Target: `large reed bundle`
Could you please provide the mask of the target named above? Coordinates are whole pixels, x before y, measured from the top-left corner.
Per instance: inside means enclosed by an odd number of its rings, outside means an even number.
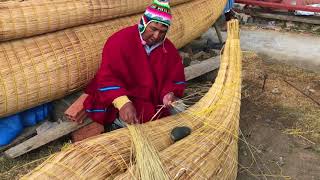
[[[241,77],[241,59],[238,22],[235,20],[230,23],[228,27],[232,31],[228,34],[228,38],[222,58],[219,72],[217,77],[215,83],[203,98],[185,112],[156,121],[140,125],[136,125],[143,131],[143,135],[148,137],[148,139],[154,146],[157,151],[161,151],[160,156],[163,166],[171,179],[201,179],[205,178],[218,179],[235,179],[237,172],[237,148],[239,120]],[[44,179],[69,177],[67,179],[86,179],[90,178],[99,179],[127,179],[133,176],[132,172],[136,172],[135,166],[130,166],[131,150],[131,136],[127,129],[121,129],[116,131],[98,136],[88,140],[83,141],[53,156],[25,177],[25,179]],[[169,135],[172,128],[177,126],[188,126],[193,129],[193,133],[184,139],[172,145]],[[119,174],[129,168],[128,172],[119,175]],[[141,168],[137,171],[144,171]],[[137,151],[134,153],[143,153]]]
[[[114,32],[126,26],[133,25],[139,21],[140,15],[125,17],[104,22],[72,28],[52,33],[25,39],[11,41],[0,43],[0,117],[6,116],[64,96],[80,89],[86,85],[93,77],[100,64],[101,57],[101,53],[105,40]],[[198,0],[176,6],[172,9],[174,18],[172,27],[169,33],[169,37],[178,48],[182,46],[199,36],[211,26],[221,13],[225,4],[226,0]]]
[[[26,1],[14,1],[0,2],[0,41],[2,41],[42,34],[80,25],[98,22],[114,18],[135,14],[144,11],[146,6],[150,4],[152,0],[53,0],[28,0]],[[190,1],[191,0],[171,0],[170,4],[173,6],[179,4]]]

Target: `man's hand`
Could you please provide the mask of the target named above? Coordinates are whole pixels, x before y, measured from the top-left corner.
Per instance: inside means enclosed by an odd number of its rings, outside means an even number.
[[[163,103],[165,106],[166,107],[171,107],[171,105],[174,101],[178,100],[177,99],[174,94],[175,93],[171,92],[167,94],[163,97]]]
[[[119,115],[121,120],[125,121],[126,123],[131,124],[138,123],[139,121],[137,117],[136,110],[132,103],[133,102],[129,102],[124,105],[123,105],[119,111]]]

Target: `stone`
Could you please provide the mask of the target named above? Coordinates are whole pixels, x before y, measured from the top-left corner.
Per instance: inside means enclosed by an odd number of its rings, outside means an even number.
[[[209,49],[208,52],[212,58],[213,57],[219,55],[219,50]]]
[[[289,21],[287,22],[286,23],[286,27],[289,28],[294,28],[296,26],[293,22]]]
[[[175,127],[171,132],[171,136],[170,136],[172,141],[175,142],[180,140],[191,134],[191,128],[190,128],[186,126],[183,126],[179,127]]]
[[[240,10],[244,10],[246,6],[245,4],[241,4],[235,3],[234,5],[234,9]]]
[[[311,32],[320,32],[320,25],[316,25],[314,26],[313,26],[311,30],[313,31]]]
[[[313,89],[308,89],[309,92],[313,93],[317,92]]]
[[[241,23],[242,21],[245,25],[248,21],[248,20],[251,16],[245,14],[241,14]]]
[[[268,26],[275,26],[276,24],[276,22],[274,21],[269,21],[268,24]]]
[[[268,118],[264,120],[268,123],[271,123],[272,121],[272,120]]]
[[[183,57],[183,63],[184,67],[190,66],[190,65],[192,61],[193,60],[189,57],[185,57],[184,59]]]
[[[179,51],[180,56],[183,58],[190,57],[189,53],[183,52],[184,51]]]
[[[280,94],[281,93],[278,88],[274,88],[272,91],[273,94]]]
[[[251,24],[255,22],[254,21],[253,17],[250,17],[247,19],[247,23]]]
[[[245,156],[247,156],[248,155],[246,151],[244,149],[243,154]]]
[[[279,166],[283,166],[285,164],[284,159],[283,157],[279,157],[279,161],[277,162]]]
[[[315,151],[315,152],[320,153],[320,145],[316,145],[311,148]]]
[[[260,19],[258,22],[259,24],[264,25],[268,25],[268,20],[264,19]]]

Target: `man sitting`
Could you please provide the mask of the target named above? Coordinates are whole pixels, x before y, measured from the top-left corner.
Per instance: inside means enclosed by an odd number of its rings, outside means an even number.
[[[162,108],[157,119],[171,114],[169,110],[171,103],[177,99],[182,97],[185,87],[185,82],[184,69],[180,55],[174,45],[166,37],[172,18],[168,1],[154,0],[152,4],[146,10],[141,19],[139,24],[128,27],[121,30],[112,35],[107,41],[103,49],[102,56],[102,62],[98,71],[94,79],[90,82],[85,91],[89,95],[84,102],[85,109],[89,117],[94,121],[104,125],[110,125],[115,122],[136,123],[143,123],[151,120],[159,108],[163,105],[167,108]]]

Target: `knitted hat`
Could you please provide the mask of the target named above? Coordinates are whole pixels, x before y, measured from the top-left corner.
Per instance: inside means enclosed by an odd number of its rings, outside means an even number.
[[[140,21],[139,25],[139,29],[140,33],[143,33],[150,22],[156,22],[161,23],[169,27],[172,17],[170,13],[170,9],[169,0],[153,0],[153,3],[149,6],[147,8]]]

